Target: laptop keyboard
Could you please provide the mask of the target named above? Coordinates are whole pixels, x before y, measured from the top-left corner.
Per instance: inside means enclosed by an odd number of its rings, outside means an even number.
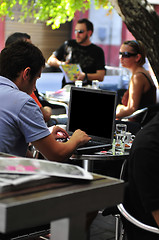
[[[103,151],[103,150],[107,151],[107,150],[111,149],[112,145],[111,144],[107,144],[99,142],[94,140],[91,140],[85,144],[77,149],[76,152],[76,154],[93,154],[95,152]]]
[[[104,143],[99,142],[92,140],[88,141],[85,145],[84,143],[84,147],[88,147],[92,146],[103,145]]]

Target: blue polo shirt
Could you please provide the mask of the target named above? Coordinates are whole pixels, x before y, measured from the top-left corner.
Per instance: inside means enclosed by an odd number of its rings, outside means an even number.
[[[33,99],[26,93],[19,90],[17,86],[13,82],[8,79],[4,77],[0,76],[0,152],[3,152],[20,156],[25,156],[29,142],[32,142],[48,136],[50,133],[44,121],[42,113],[40,109]]]

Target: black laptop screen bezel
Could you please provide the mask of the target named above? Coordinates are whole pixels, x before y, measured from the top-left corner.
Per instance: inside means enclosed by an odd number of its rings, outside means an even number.
[[[71,136],[76,129],[80,129],[86,132],[92,139],[97,141],[101,141],[105,143],[112,143],[114,135],[115,120],[116,110],[116,92],[112,91],[103,90],[97,89],[85,88],[71,87],[70,94],[70,98],[68,111],[68,115],[67,130]],[[89,129],[85,129],[82,125],[83,121],[89,128],[91,122],[94,127],[94,131],[92,135],[89,131]],[[98,119],[103,115],[107,121],[109,120],[109,122],[107,127],[106,124],[103,119]],[[111,112],[111,115],[110,120],[106,115],[109,113],[107,112]],[[97,98],[98,95],[99,103],[96,102]],[[87,118],[88,117],[92,118],[87,120],[86,115],[87,113]],[[75,115],[72,120],[72,113]],[[110,100],[110,99],[112,96],[112,104]],[[86,110],[82,110],[85,106]],[[80,113],[78,109],[80,109]],[[100,113],[100,117],[99,115],[98,113]],[[76,125],[73,123],[77,123]],[[88,121],[88,123],[85,122]],[[101,113],[102,110],[102,115]]]

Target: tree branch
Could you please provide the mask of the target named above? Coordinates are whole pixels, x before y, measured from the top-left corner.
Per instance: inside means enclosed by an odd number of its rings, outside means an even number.
[[[159,54],[159,40],[158,42],[159,34],[159,17],[153,8],[147,1],[148,0],[112,0],[117,3],[118,3],[118,7],[119,9],[123,16],[124,14],[125,20],[122,16],[126,25],[129,30],[137,40],[141,40],[144,44],[146,46],[147,54],[149,61],[159,83],[159,68],[158,64]],[[114,8],[118,11],[118,10],[114,4]]]

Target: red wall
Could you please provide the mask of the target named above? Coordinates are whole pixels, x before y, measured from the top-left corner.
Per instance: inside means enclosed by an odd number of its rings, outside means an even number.
[[[159,5],[155,5],[154,7],[156,12],[157,12],[158,15],[159,13]]]
[[[0,19],[0,51],[4,48],[5,40],[5,17],[2,21],[2,19]]]
[[[85,13],[77,11],[76,12],[72,22],[72,31],[71,35],[73,39],[75,39],[75,35],[74,32],[75,26],[78,20],[84,18],[88,18],[88,11],[84,12]]]

